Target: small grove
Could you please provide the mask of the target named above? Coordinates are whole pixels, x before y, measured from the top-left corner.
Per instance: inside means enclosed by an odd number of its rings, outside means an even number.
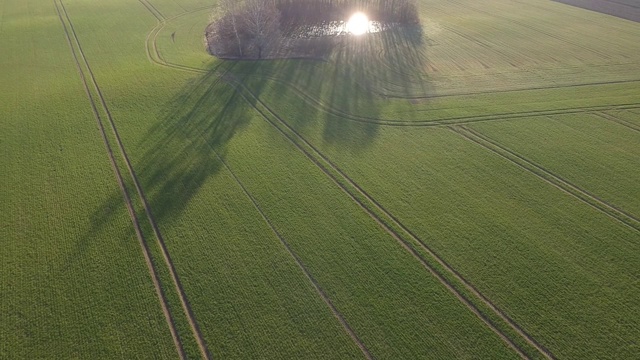
[[[338,1],[306,0],[248,0],[239,3],[232,0],[220,0],[215,20],[207,28],[207,37],[210,53],[221,58],[243,58],[284,57],[282,48],[300,47],[302,44],[291,41],[291,35],[301,28],[324,26],[332,23],[345,21],[354,13],[360,11],[366,13],[370,20],[385,24],[404,25],[414,25],[420,22],[416,2],[412,0],[383,0],[373,1],[343,0]],[[318,40],[313,44],[326,50],[326,41]]]

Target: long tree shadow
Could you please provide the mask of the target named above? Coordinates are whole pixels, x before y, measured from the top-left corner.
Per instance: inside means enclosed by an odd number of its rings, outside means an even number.
[[[181,215],[190,202],[201,190],[209,178],[221,171],[228,143],[253,120],[260,119],[260,114],[255,109],[259,100],[280,121],[285,123],[314,145],[332,146],[344,151],[357,153],[368,147],[375,139],[379,131],[379,125],[374,120],[382,117],[389,101],[380,89],[392,88],[396,95],[409,97],[415,94],[416,87],[425,92],[433,91],[422,73],[426,61],[422,31],[405,27],[394,27],[380,33],[360,37],[346,36],[338,41],[326,61],[307,60],[229,61],[222,66],[187,82],[179,92],[158,111],[160,119],[148,132],[139,144],[124,144],[129,149],[144,149],[142,156],[135,156],[133,166],[157,223],[166,224]],[[117,191],[91,214],[92,228],[86,238],[90,238],[113,220],[122,204],[122,193]],[[239,83],[248,88],[255,98],[245,96],[237,88]],[[138,196],[134,188],[130,186],[130,197]]]
[[[223,165],[219,159],[224,158],[226,153],[226,144],[256,116],[239,93],[222,79],[219,72],[211,71],[195,79],[189,81],[174,98],[157,112],[162,115],[160,120],[150,128],[139,144],[124,144],[131,159],[135,159],[132,165],[157,223],[164,224],[181,215],[194,196],[198,194],[208,179],[221,171]],[[92,227],[82,242],[78,243],[78,252],[84,251],[93,237],[114,222],[116,217],[122,215],[123,195],[119,188],[90,215]],[[131,198],[139,196],[129,180],[128,192]],[[132,156],[130,149],[144,149],[142,156]],[[124,178],[130,179],[129,173],[124,169],[120,169]],[[139,214],[140,221],[146,221],[143,214]]]
[[[333,45],[325,60],[241,61],[234,70],[234,74],[260,98],[274,109],[282,119],[297,130],[304,133],[308,127],[323,126],[322,142],[340,147],[346,151],[358,151],[368,146],[375,138],[378,131],[377,121],[390,115],[384,113],[390,104],[431,94],[434,90],[425,72],[427,61],[424,35],[420,26],[393,26],[379,33],[356,36],[342,35],[332,40]]]

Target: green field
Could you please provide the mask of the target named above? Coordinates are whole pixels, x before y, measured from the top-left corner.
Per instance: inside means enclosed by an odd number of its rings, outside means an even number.
[[[376,359],[638,359],[640,353],[640,24],[547,0],[519,1],[419,0],[423,34],[406,34],[390,31],[347,39],[325,60],[224,61],[206,54],[202,36],[215,8],[215,0],[0,0],[0,246],[0,359],[71,358]]]

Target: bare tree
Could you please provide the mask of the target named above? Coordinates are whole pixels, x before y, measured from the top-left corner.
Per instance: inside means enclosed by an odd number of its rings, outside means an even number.
[[[242,57],[243,55],[241,38],[239,34],[238,23],[238,6],[239,0],[219,0],[219,6],[222,13],[226,17],[227,17],[230,24],[238,45],[239,56]]]
[[[275,0],[247,0],[245,10],[242,17],[244,22],[245,28],[248,33],[253,44],[258,49],[258,58],[262,58],[263,51],[275,43],[280,37],[280,13],[276,6]]]

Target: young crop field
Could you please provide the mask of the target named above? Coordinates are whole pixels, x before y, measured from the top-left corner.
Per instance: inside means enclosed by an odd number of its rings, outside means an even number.
[[[337,35],[331,52],[320,58],[223,60],[208,54],[204,30],[228,11],[215,0],[0,0],[0,317],[0,359],[133,358],[182,359],[639,359],[640,351],[640,23],[632,16],[640,5],[633,1],[465,0],[417,0],[420,29],[395,27],[362,35]],[[349,0],[364,12],[371,2]]]

